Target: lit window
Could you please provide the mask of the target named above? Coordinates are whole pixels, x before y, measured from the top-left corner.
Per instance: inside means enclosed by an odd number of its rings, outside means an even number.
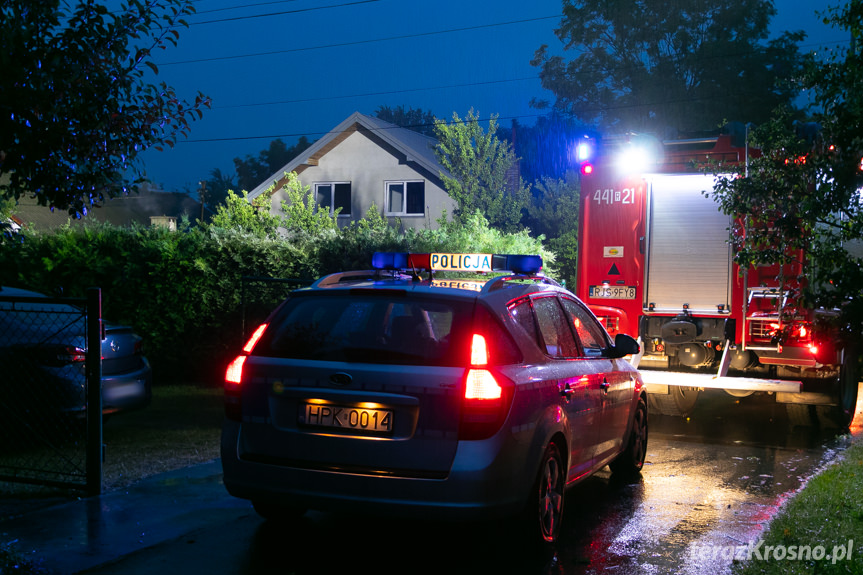
[[[424,215],[425,211],[425,181],[390,181],[386,183],[386,214],[395,216],[408,215]]]
[[[318,206],[328,208],[331,215],[340,208],[339,216],[351,216],[351,182],[327,182],[327,183],[315,183],[315,198]]]

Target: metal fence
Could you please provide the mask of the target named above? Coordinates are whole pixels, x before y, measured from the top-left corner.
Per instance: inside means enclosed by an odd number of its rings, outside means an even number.
[[[14,297],[0,292],[0,480],[6,481],[85,489],[90,495],[101,492],[102,456],[101,352],[101,291],[95,288],[88,292],[88,299],[59,299],[43,297]]]
[[[243,346],[254,330],[293,290],[310,285],[314,280],[295,278],[277,278],[262,276],[243,276],[241,296],[242,304],[242,339],[239,346]]]

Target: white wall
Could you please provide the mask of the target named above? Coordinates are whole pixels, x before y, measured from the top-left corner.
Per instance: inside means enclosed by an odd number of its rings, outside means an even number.
[[[373,201],[382,214],[386,200],[385,182],[393,180],[425,180],[425,214],[421,216],[401,216],[401,225],[406,228],[438,228],[437,220],[444,209],[451,216],[456,204],[437,183],[438,179],[430,180],[425,173],[416,170],[360,132],[354,132],[334,148],[320,158],[319,165],[307,167],[299,173],[299,180],[314,191],[314,184],[324,182],[351,182],[351,217],[339,218],[345,223],[363,218]],[[281,203],[288,198],[281,188],[272,195],[271,204],[273,213],[281,213]],[[393,224],[396,218],[390,218]]]

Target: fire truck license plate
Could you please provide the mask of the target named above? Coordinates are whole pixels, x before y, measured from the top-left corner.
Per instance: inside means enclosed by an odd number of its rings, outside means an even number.
[[[589,286],[589,297],[599,299],[635,299],[636,295],[636,288],[633,286]]]

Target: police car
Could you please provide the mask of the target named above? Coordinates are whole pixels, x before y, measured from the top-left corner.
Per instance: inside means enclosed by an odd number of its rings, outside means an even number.
[[[263,518],[294,518],[310,509],[457,519],[517,517],[537,541],[554,542],[559,533],[566,487],[609,465],[614,473],[637,476],[644,462],[648,437],[647,398],[642,379],[624,356],[638,352],[637,341],[622,333],[613,340],[582,301],[541,273],[541,257],[516,255],[375,253],[371,270],[331,274],[291,294],[256,331],[227,370],[225,384],[226,417],[220,446],[225,484],[230,494],[249,500]],[[490,279],[441,279],[439,271],[502,273]]]

